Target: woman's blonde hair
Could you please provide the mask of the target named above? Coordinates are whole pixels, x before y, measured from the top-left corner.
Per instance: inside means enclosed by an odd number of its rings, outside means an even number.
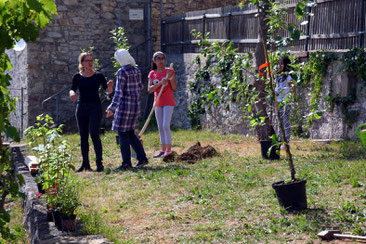
[[[84,52],[80,54],[78,59],[79,63],[79,71],[82,72],[84,71],[84,67],[83,67],[82,63],[85,59],[85,57],[89,56],[93,58],[94,59],[91,53],[85,52]]]

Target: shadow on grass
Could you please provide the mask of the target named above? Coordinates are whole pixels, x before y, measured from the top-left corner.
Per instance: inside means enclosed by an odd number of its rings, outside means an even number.
[[[132,169],[127,169],[129,170],[114,172],[113,170],[115,169],[107,168],[105,170],[105,174],[118,174],[126,172],[140,172],[138,171],[147,172],[158,172],[162,171],[179,170],[187,170],[191,169],[188,164],[187,167],[183,167],[182,165],[177,165],[167,164],[167,166],[156,166],[152,167],[148,165],[144,166],[145,167],[137,168],[133,167]]]

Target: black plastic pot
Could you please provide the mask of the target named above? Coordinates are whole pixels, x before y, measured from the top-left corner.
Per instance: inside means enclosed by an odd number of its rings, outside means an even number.
[[[44,194],[45,192],[45,190],[43,188],[43,184],[41,183],[37,183],[38,192]]]
[[[56,211],[52,211],[53,219],[54,223],[55,221],[55,226],[60,229],[62,228],[61,221],[61,216],[60,212]]]
[[[307,208],[306,187],[306,180],[296,180],[298,181],[287,183],[283,181],[277,182],[272,184],[272,186],[276,193],[277,199],[279,204],[285,208],[288,212],[303,210]]]
[[[73,231],[75,230],[76,222],[76,215],[66,216],[62,215],[61,218],[61,226],[63,227],[61,227],[63,231]]]
[[[271,150],[269,157],[268,155],[268,151],[272,145],[272,141],[270,140],[266,141],[260,141],[262,157],[263,158],[265,159],[276,160],[280,159],[279,150],[281,149],[277,146],[273,146]]]

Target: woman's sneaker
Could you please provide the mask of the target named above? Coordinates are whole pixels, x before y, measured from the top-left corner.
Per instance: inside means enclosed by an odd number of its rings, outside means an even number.
[[[153,158],[159,158],[164,156],[165,152],[166,151],[160,151],[159,153],[153,156]]]

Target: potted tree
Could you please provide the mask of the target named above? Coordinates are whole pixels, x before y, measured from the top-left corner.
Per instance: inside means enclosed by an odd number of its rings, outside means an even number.
[[[279,8],[274,0],[250,0],[242,3],[250,2],[257,6],[260,29],[259,42],[253,55],[249,54],[238,54],[234,48],[232,41],[221,44],[217,41],[212,43],[207,40],[210,33],[204,35],[193,31],[194,36],[200,40],[201,54],[206,59],[203,66],[199,55],[195,61],[200,67],[196,73],[195,80],[190,82],[190,89],[196,93],[191,105],[195,105],[191,111],[207,111],[207,105],[210,101],[214,105],[226,102],[228,97],[237,104],[241,105],[245,118],[249,119],[251,125],[255,126],[258,138],[263,144],[268,143],[267,147],[263,146],[263,157],[273,158],[270,154],[279,151],[273,148],[280,145],[285,145],[286,157],[290,170],[291,180],[287,182],[281,181],[273,184],[280,204],[290,211],[303,209],[307,207],[306,200],[305,186],[306,180],[297,179],[289,143],[285,136],[279,144],[272,125],[273,114],[277,115],[281,134],[285,135],[283,120],[280,115],[279,108],[276,104],[276,81],[274,77],[276,73],[272,71],[279,56],[278,51],[289,42],[300,37],[300,31],[296,29],[294,24],[287,23],[284,19],[285,14],[283,8]],[[296,15],[300,20],[305,13],[308,4],[306,0],[300,0],[296,7]],[[219,83],[213,84],[210,75],[212,71],[217,73],[221,72],[222,77]],[[278,35],[280,27],[288,32],[289,36],[284,38]],[[253,82],[245,82],[250,75]],[[297,192],[301,192],[301,196],[297,197]],[[289,199],[282,196],[289,194]],[[281,193],[284,188],[286,193]],[[299,186],[301,190],[295,189]],[[278,154],[274,157],[278,158]]]
[[[270,48],[272,47],[281,48],[292,40],[298,40],[300,36],[300,31],[296,29],[296,25],[285,22],[283,16],[287,13],[277,7],[277,3],[272,0],[258,1],[260,0],[251,0],[250,3],[257,5],[261,38],[262,36],[262,51],[265,61],[263,65],[267,70],[266,75],[264,77],[265,86],[272,104],[276,103],[275,79],[272,70],[274,66],[274,55],[270,55]],[[285,145],[286,157],[289,167],[291,176],[291,180],[287,182],[281,181],[273,183],[272,186],[276,193],[279,204],[289,211],[307,209],[305,179],[298,179],[295,177],[296,173],[293,162],[292,154],[290,149],[288,140],[285,135],[284,123],[279,110],[279,106],[275,106],[274,111],[277,116],[282,137],[281,142]],[[306,13],[306,7],[314,5],[311,1],[302,0],[297,3],[295,9],[295,13],[299,21]],[[289,33],[289,37],[284,38],[278,35],[278,30],[281,28]]]

